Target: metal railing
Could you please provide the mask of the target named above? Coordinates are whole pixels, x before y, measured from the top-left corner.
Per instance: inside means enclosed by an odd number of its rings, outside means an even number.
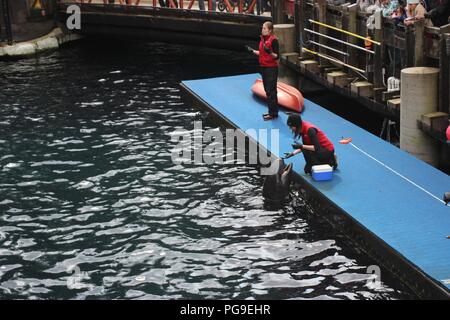
[[[357,6],[349,4],[338,6],[328,4],[325,0],[296,0],[296,4],[298,13],[295,21],[299,39],[298,44],[301,51],[320,61],[319,65],[326,67],[328,62],[331,71],[335,66],[348,74],[349,79],[365,78],[378,90],[373,97],[376,102],[384,102],[387,96],[382,90],[386,87],[387,79],[392,76],[400,78],[400,69],[417,66],[431,66],[440,68],[439,82],[440,86],[439,111],[450,112],[450,96],[449,92],[450,82],[450,25],[439,27],[425,27],[423,21],[419,21],[413,25],[407,26],[397,23],[392,19],[379,16],[372,28],[368,28],[367,23],[371,14],[360,12]]]
[[[208,12],[217,12],[215,11],[242,14],[252,14],[261,15],[264,11],[263,0],[74,0],[69,1],[63,0],[59,0],[59,3],[75,2],[82,4],[97,4],[110,5],[133,6],[174,9],[203,11]]]

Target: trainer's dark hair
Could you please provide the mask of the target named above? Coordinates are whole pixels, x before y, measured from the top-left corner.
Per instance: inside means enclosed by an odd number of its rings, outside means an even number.
[[[295,127],[296,129],[294,135],[295,137],[299,137],[301,135],[302,125],[302,119],[300,115],[298,114],[290,113],[287,120],[287,125],[290,127]]]

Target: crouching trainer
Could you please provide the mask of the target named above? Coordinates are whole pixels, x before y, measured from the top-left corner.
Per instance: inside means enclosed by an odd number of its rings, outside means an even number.
[[[287,124],[291,129],[294,135],[294,139],[302,138],[302,143],[295,143],[291,146],[295,149],[293,152],[284,154],[286,159],[299,153],[303,153],[306,163],[304,169],[304,173],[311,173],[312,166],[327,164],[331,166],[335,169],[337,168],[337,164],[336,157],[334,153],[334,146],[324,133],[316,126],[311,123],[302,120],[301,116],[297,114],[292,114],[288,116]]]

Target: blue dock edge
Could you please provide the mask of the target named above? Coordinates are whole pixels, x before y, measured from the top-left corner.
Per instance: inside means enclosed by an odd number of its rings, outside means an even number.
[[[443,193],[450,190],[450,177],[440,171],[340,117],[305,99],[305,110],[302,117],[320,127],[334,144],[339,163],[339,167],[331,181],[315,182],[310,176],[303,173],[304,161],[302,154],[285,161],[293,163],[296,177],[307,191],[307,199],[321,208],[320,212],[328,217],[329,221],[340,226],[351,239],[363,245],[368,253],[417,294],[420,298],[450,298],[450,240],[446,238],[450,233],[450,207],[445,206],[442,200]],[[279,129],[279,155],[271,150],[270,141],[260,141],[257,136],[250,137],[277,157],[292,150],[293,135],[286,124],[287,116],[283,111],[278,119],[266,122],[260,116],[267,111],[266,104],[251,93],[250,88],[260,74],[243,75],[181,82],[181,87],[184,94],[194,105],[210,111],[227,126],[245,131],[249,129]],[[352,137],[352,143],[344,145],[337,142],[343,137]]]

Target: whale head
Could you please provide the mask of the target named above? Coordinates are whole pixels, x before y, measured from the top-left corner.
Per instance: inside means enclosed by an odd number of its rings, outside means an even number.
[[[262,194],[265,199],[266,200],[271,202],[280,203],[284,202],[289,194],[293,167],[291,163],[285,166],[283,159],[277,159],[273,165],[275,164],[276,172],[271,175],[267,175],[264,181]]]

